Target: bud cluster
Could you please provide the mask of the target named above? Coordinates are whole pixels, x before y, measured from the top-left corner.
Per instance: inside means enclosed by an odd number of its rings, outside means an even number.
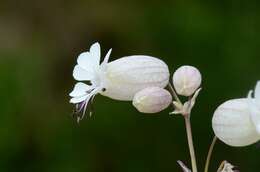
[[[173,75],[173,84],[174,88],[178,95],[190,97],[189,96],[194,96],[188,101],[183,104],[179,101],[175,100],[172,102],[172,97],[170,93],[165,89],[157,87],[148,87],[136,93],[133,100],[133,104],[136,109],[140,112],[145,113],[156,113],[161,111],[165,109],[172,103],[175,107],[175,111],[171,112],[174,114],[190,114],[191,110],[195,103],[196,98],[200,90],[199,88],[201,83],[201,75],[198,69],[192,66],[187,66],[182,66],[175,71]]]

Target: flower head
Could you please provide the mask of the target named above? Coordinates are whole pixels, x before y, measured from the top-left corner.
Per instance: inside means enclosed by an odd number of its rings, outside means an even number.
[[[77,60],[77,64],[74,69],[73,73],[73,77],[78,81],[88,81],[89,85],[82,82],[78,82],[75,86],[73,91],[70,94],[71,97],[70,102],[76,105],[77,112],[83,111],[83,116],[78,116],[78,120],[82,119],[87,108],[89,101],[93,99],[96,94],[100,93],[101,95],[109,97],[113,99],[125,101],[131,101],[136,93],[141,90],[148,87],[157,87],[164,88],[168,84],[169,80],[169,73],[168,66],[161,60],[157,58],[149,56],[144,55],[140,55],[126,56],[113,61],[108,64],[108,60],[111,52],[111,48],[106,55],[103,62],[100,65],[100,46],[97,42],[91,46],[89,51],[84,53],[80,54]]]
[[[105,57],[103,62],[100,65],[100,60],[101,56],[100,51],[100,47],[99,43],[96,43],[91,46],[89,51],[87,52],[81,53],[78,57],[77,61],[77,65],[74,68],[73,73],[73,77],[78,81],[89,81],[90,83],[89,85],[81,82],[78,82],[75,86],[73,90],[69,95],[71,96],[70,102],[77,105],[78,112],[82,111],[83,109],[83,118],[88,103],[91,98],[97,94],[103,91],[104,91],[105,80],[105,76],[108,60],[111,53],[111,48],[108,52]]]

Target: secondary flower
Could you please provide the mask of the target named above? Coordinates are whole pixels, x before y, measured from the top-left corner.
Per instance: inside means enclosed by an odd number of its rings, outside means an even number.
[[[136,93],[133,100],[133,105],[139,112],[146,113],[156,113],[161,111],[165,109],[169,106],[172,101],[172,97],[170,93],[165,89],[157,87],[148,87]]]
[[[260,140],[260,82],[258,81],[254,91],[254,97],[252,96],[253,92],[252,90],[248,93],[248,98],[236,99],[230,100],[224,103],[218,107],[214,114],[212,121],[212,126],[216,136],[221,140],[227,144],[233,146],[246,146],[254,143]]]
[[[103,62],[100,65],[100,46],[97,42],[91,46],[89,51],[84,53],[80,54],[77,60],[77,64],[74,69],[73,74],[74,78],[78,81],[89,81],[90,84],[87,84],[80,82],[75,85],[74,90],[70,94],[71,98],[70,102],[77,105],[79,111],[83,111],[83,115],[87,107],[88,103],[95,95],[99,93],[110,98],[118,100],[130,101],[134,98],[135,93],[147,87],[154,86],[164,88],[168,84],[169,80],[169,73],[168,66],[161,60],[157,58],[149,56],[141,55],[127,56],[108,63],[109,57],[111,52],[111,48],[106,55]]]
[[[254,143],[260,140],[260,135],[258,134],[251,118],[248,99],[244,98],[240,99],[235,99],[227,101],[218,107],[214,113],[212,121],[212,125],[215,135],[222,141],[227,144],[231,146],[246,146]]]
[[[198,69],[192,66],[190,66],[184,65],[186,66],[182,66],[175,71],[173,75],[173,84],[176,91],[179,95],[186,96],[191,96],[199,87],[201,83],[202,77],[201,79],[201,75]]]

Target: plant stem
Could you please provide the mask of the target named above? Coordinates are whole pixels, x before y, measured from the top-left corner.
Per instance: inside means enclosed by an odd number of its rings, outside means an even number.
[[[208,172],[208,170],[211,158],[215,143],[216,143],[217,139],[217,138],[215,135],[210,146],[207,157],[205,165],[204,172]]]
[[[181,114],[184,116],[186,129],[187,136],[189,149],[191,161],[192,167],[192,172],[196,172],[198,171],[197,169],[197,165],[195,153],[194,148],[192,134],[192,132],[190,118],[190,114]],[[181,104],[182,104],[182,103],[179,98],[172,85],[169,82],[168,86],[170,91],[172,95],[175,99],[175,100]]]
[[[191,161],[192,167],[192,172],[197,172],[197,166],[195,153],[193,143],[192,133],[190,119],[190,115],[185,115],[184,117],[185,121],[186,131],[187,135],[188,143],[190,154]]]

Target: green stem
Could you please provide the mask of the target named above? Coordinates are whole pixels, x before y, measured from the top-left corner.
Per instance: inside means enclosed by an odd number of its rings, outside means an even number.
[[[217,139],[217,138],[215,135],[210,146],[207,157],[205,165],[204,172],[208,172],[208,170],[211,158],[215,143],[216,143]]]
[[[185,121],[186,131],[187,135],[188,143],[190,154],[191,161],[192,167],[192,172],[197,172],[197,166],[195,153],[193,143],[192,133],[190,119],[190,115],[185,115],[184,117]]]

